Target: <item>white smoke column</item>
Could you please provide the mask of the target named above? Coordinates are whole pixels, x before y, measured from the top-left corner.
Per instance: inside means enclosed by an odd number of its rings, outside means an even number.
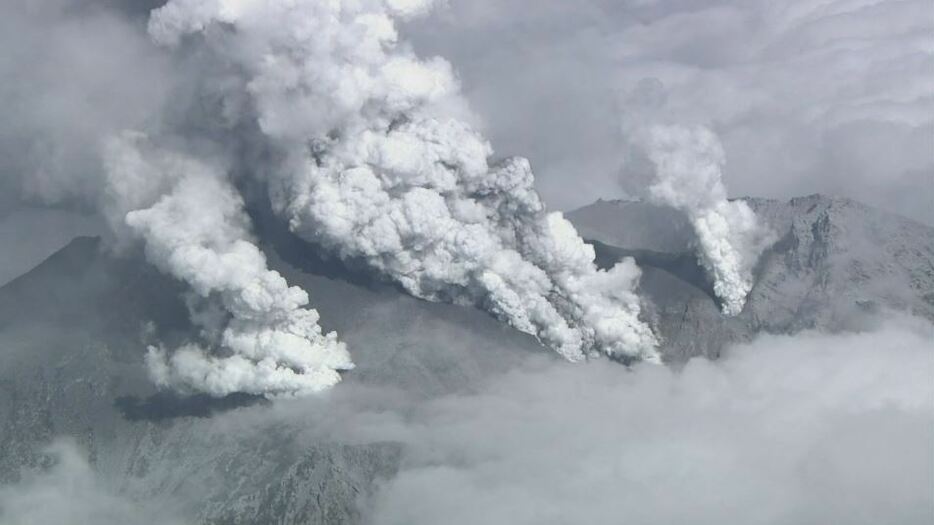
[[[171,353],[151,347],[146,359],[155,380],[160,385],[221,396],[235,392],[246,392],[274,397],[305,394],[329,387],[341,380],[337,370],[353,368],[348,353],[334,333],[322,334],[316,311],[304,308],[309,298],[303,289],[289,286],[281,275],[267,268],[265,257],[252,241],[242,199],[219,169],[204,162],[150,147],[143,135],[128,133],[109,140],[105,148],[108,203],[106,207],[117,233],[141,239],[148,259],[161,270],[186,283],[199,297],[220,307],[221,317],[205,324],[206,316],[193,316],[193,321],[204,323],[204,336],[214,348],[207,350],[191,343]]]
[[[172,46],[191,33],[200,33],[206,45],[233,74],[243,74],[250,105],[239,118],[255,120],[275,159],[252,171],[266,174],[274,209],[288,219],[294,233],[345,258],[360,259],[419,298],[477,305],[520,330],[529,333],[573,362],[598,352],[624,357],[657,360],[656,339],[647,325],[639,320],[638,269],[630,259],[605,272],[595,267],[594,252],[559,213],[548,214],[534,189],[532,172],[526,159],[511,159],[490,167],[491,146],[466,123],[471,119],[449,64],[440,59],[421,60],[398,39],[394,20],[426,11],[432,2],[392,0],[326,1],[173,0],[153,13],[148,30],[157,42]],[[244,93],[233,92],[228,99],[242,101]]]
[[[723,313],[732,316],[739,314],[754,283],[752,271],[760,255],[775,240],[772,232],[760,222],[748,204],[740,200],[729,201],[722,179],[722,167],[725,162],[725,154],[721,144],[714,133],[703,127],[667,126],[654,126],[648,130],[644,146],[649,157],[655,165],[655,180],[648,190],[651,200],[683,211],[689,217],[698,237],[699,260],[711,277],[715,294],[720,298]]]

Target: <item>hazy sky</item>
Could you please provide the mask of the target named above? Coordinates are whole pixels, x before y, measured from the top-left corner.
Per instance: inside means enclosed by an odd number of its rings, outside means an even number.
[[[927,0],[654,1],[650,0],[597,0],[528,2],[524,0],[449,0],[448,7],[413,25],[408,33],[419,51],[448,57],[459,72],[468,95],[499,152],[530,156],[545,200],[561,208],[576,207],[600,197],[637,194],[642,182],[630,172],[621,152],[633,129],[648,123],[698,123],[712,126],[724,141],[727,155],[726,179],[731,195],[786,197],[819,192],[846,195],[934,223],[934,6]]]
[[[7,215],[0,216],[0,246],[15,248],[4,250],[0,259],[0,286],[28,271],[45,258],[56,251],[77,236],[98,234],[103,228],[102,222],[91,215],[70,212],[66,210],[55,210],[35,208],[10,209]]]

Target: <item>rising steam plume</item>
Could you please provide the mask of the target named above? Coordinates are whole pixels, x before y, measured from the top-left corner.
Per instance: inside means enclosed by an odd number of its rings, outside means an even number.
[[[647,155],[655,166],[655,178],[648,190],[651,200],[683,211],[689,218],[698,238],[698,259],[712,280],[714,292],[721,301],[723,314],[734,316],[740,313],[753,286],[753,269],[760,255],[774,240],[773,234],[758,218],[746,202],[739,200],[728,200],[725,186],[722,180],[722,167],[726,161],[724,151],[716,135],[707,128],[670,125],[660,125],[649,128],[642,139]]]
[[[472,118],[449,64],[441,59],[420,59],[398,38],[395,21],[427,12],[431,1],[369,0],[354,1],[174,0],[151,13],[150,38],[177,56],[199,61],[192,114],[203,120],[173,129],[167,117],[155,131],[123,133],[108,140],[104,152],[107,178],[105,208],[120,238],[140,240],[151,263],[191,286],[191,318],[201,329],[201,342],[175,349],[151,348],[147,358],[153,378],[161,385],[219,395],[240,391],[275,396],[303,394],[330,387],[340,380],[339,371],[354,367],[337,334],[323,334],[307,294],[270,269],[252,234],[238,179],[245,176],[267,192],[274,210],[297,235],[338,257],[357,260],[418,298],[476,306],[531,336],[572,362],[597,354],[656,361],[656,337],[639,317],[640,303],[634,291],[641,273],[631,259],[605,271],[595,267],[593,250],[560,213],[548,213],[534,188],[529,161],[515,157],[491,164],[492,148],[471,125]],[[219,101],[206,112],[203,100]]]

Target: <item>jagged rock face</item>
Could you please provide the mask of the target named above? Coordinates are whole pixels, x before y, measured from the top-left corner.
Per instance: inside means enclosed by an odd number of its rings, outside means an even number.
[[[644,271],[641,287],[653,324],[665,342],[664,355],[672,362],[698,355],[716,356],[730,342],[746,340],[760,332],[791,333],[811,328],[835,331],[862,326],[869,316],[893,309],[934,320],[934,228],[845,199],[814,195],[783,202],[765,199],[745,199],[755,211],[778,234],[779,240],[763,254],[756,269],[756,283],[741,314],[734,318],[722,317],[693,252],[690,229],[683,225],[666,233],[657,224],[682,224],[672,213],[637,201],[602,201],[568,214],[568,218],[580,226],[584,236],[593,239],[603,265],[626,255],[634,256]]]
[[[788,323],[792,330],[810,326],[843,328],[853,319],[849,316],[886,308],[910,312],[929,319],[934,317],[934,229],[908,219],[874,209],[851,200],[813,196],[792,199],[786,206],[770,201],[752,200],[752,206],[784,235],[764,262],[755,292],[760,317],[780,325]]]
[[[318,422],[311,416],[299,427],[279,424],[266,402],[249,396],[182,398],[154,391],[142,364],[145,341],[156,336],[169,344],[185,340],[191,329],[181,296],[184,288],[129,255],[119,258],[109,254],[96,239],[79,238],[29,273],[0,288],[0,482],[16,481],[22,469],[40,469],[48,460],[41,450],[55,436],[74,436],[106,483],[133,499],[169,502],[191,519],[204,523],[354,523],[362,520],[359,504],[379,480],[393,476],[404,453],[401,444],[381,441],[346,443],[313,436]],[[662,339],[664,359],[673,364],[697,355],[716,356],[730,342],[748,339],[760,332],[792,332],[807,328],[845,329],[861,322],[865,313],[890,308],[934,319],[934,229],[847,200],[813,196],[783,202],[755,199],[747,201],[779,235],[780,239],[762,258],[756,270],[757,281],[744,311],[734,319],[723,316],[694,254],[690,226],[677,214],[641,203],[601,202],[568,215],[586,236],[596,241],[599,262],[606,267],[625,255],[635,256],[644,270],[640,286],[646,305],[645,315]],[[530,355],[554,358],[533,340],[473,309],[418,301],[333,261],[319,261],[305,243],[264,233],[271,266],[308,291],[326,329],[343,333],[359,367],[346,375],[340,389],[358,386],[391,387],[418,399],[475,388],[485,376],[515,367]]]

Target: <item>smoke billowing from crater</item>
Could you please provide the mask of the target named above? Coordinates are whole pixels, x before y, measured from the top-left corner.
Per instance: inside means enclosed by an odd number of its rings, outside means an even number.
[[[324,334],[318,324],[318,313],[306,307],[309,295],[302,289],[288,285],[280,274],[268,269],[265,257],[252,239],[242,199],[218,167],[177,153],[161,151],[148,144],[146,136],[128,133],[108,141],[105,150],[108,210],[117,233],[142,240],[148,260],[160,269],[186,283],[207,307],[222,311],[222,315],[192,315],[206,341],[227,351],[223,356],[212,355],[193,343],[171,353],[151,347],[146,359],[156,383],[223,396],[237,391],[274,396],[313,392],[336,384],[340,379],[337,371],[353,368],[349,355],[334,333]]]
[[[548,213],[533,187],[533,175],[526,159],[515,158],[489,164],[493,149],[469,124],[472,119],[449,63],[438,58],[421,60],[399,39],[394,20],[425,12],[431,2],[376,1],[358,2],[198,2],[176,0],[153,12],[148,29],[154,41],[184,54],[194,47],[210,65],[204,72],[222,109],[198,139],[213,143],[213,151],[234,151],[245,142],[262,154],[246,160],[231,154],[219,164],[256,178],[268,191],[274,209],[300,237],[343,258],[355,258],[419,298],[479,306],[575,362],[597,353],[657,360],[655,336],[639,318],[638,269],[630,259],[607,271],[596,269],[593,250],[559,213]],[[314,313],[303,309],[308,297],[267,269],[261,253],[249,239],[242,201],[224,175],[184,175],[160,191],[161,201],[125,215],[128,227],[144,239],[149,257],[160,268],[190,284],[199,296],[212,298],[224,313],[225,326],[206,328],[218,346],[234,355],[216,358],[192,346],[170,353],[154,348],[148,357],[157,381],[220,395],[234,391],[277,394],[312,390],[336,383],[338,370],[353,366],[333,334],[322,336]],[[216,193],[218,206],[202,211],[197,202]],[[139,177],[124,172],[113,178],[118,186]],[[179,223],[182,234],[164,228],[170,222]]]
[[[697,235],[699,261],[712,280],[714,292],[720,300],[723,313],[732,316],[739,314],[754,283],[752,272],[760,255],[774,240],[774,235],[745,202],[738,200],[728,200],[725,186],[722,180],[722,167],[726,161],[724,151],[716,135],[707,128],[670,125],[658,125],[648,129],[640,139],[647,155],[654,165],[654,179],[648,189],[649,198],[657,203],[679,209],[687,215]]]
[[[741,523],[773,524],[826,523],[927,523],[934,510],[934,449],[929,445],[934,437],[934,354],[931,349],[932,326],[928,320],[897,317],[872,320],[864,332],[829,334],[810,330],[793,335],[761,335],[749,342],[730,346],[720,359],[693,358],[680,369],[639,364],[627,369],[599,359],[574,367],[539,354],[527,354],[522,361],[486,376],[474,388],[425,399],[399,390],[351,383],[325,397],[287,401],[218,420],[220,432],[249,435],[280,424],[298,429],[293,438],[302,444],[322,442],[355,443],[393,442],[405,445],[401,470],[379,484],[375,496],[364,502],[368,524],[457,524],[620,523],[650,524],[684,522],[704,524]]]
[[[345,260],[362,261],[370,270],[419,298],[475,306],[530,335],[572,362],[598,354],[657,361],[657,337],[640,317],[639,268],[628,258],[607,271],[596,268],[593,251],[560,213],[548,213],[535,188],[530,163],[522,158],[494,159],[492,147],[479,132],[450,64],[439,58],[420,58],[398,35],[397,22],[426,13],[433,5],[428,0],[294,1],[172,0],[150,14],[145,39],[139,26],[114,15],[105,19],[116,41],[98,43],[104,48],[128,41],[118,74],[99,66],[113,82],[78,82],[69,92],[75,100],[87,93],[145,93],[108,110],[100,126],[59,126],[62,149],[80,160],[81,177],[68,177],[66,165],[29,190],[46,201],[58,202],[70,195],[97,208],[109,221],[119,241],[142,244],[149,262],[191,287],[190,314],[200,333],[180,349],[152,347],[147,359],[155,381],[164,386],[221,395],[239,391],[278,396],[311,392],[334,385],[353,362],[337,335],[320,329],[313,294],[290,285],[268,266],[246,212],[244,187],[259,194],[298,237]],[[727,201],[719,175],[722,152],[700,132],[667,130],[649,140],[659,179],[650,191],[657,200],[687,211],[699,232],[702,260],[728,313],[738,313],[751,285],[751,268],[766,241],[748,206]],[[54,20],[93,15],[54,8]],[[702,196],[694,201],[672,193],[672,188]],[[53,62],[42,69],[65,75]],[[146,69],[135,76],[132,63]],[[12,70],[25,70],[26,59]]]

